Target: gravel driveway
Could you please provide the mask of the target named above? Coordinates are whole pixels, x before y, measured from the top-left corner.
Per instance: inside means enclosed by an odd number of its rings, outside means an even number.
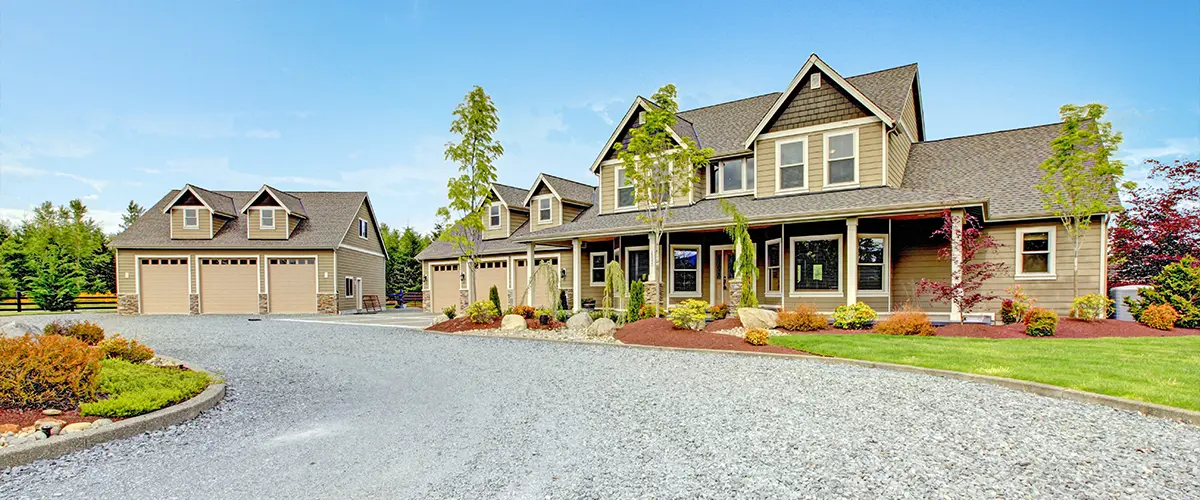
[[[1200,429],[1103,407],[1039,397],[991,386],[922,375],[784,359],[451,336],[402,329],[273,321],[249,322],[243,317],[100,317],[106,329],[145,341],[162,352],[218,371],[230,382],[227,400],[191,423],[0,473],[0,498],[48,497],[91,498],[580,497],[603,498],[654,497],[1136,497],[1195,498],[1200,490]]]

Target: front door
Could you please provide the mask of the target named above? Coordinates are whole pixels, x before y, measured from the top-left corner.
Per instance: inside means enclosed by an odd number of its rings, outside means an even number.
[[[715,284],[713,303],[717,304],[724,303],[730,303],[731,297],[729,286],[729,282],[734,278],[734,265],[736,257],[734,250],[727,248],[713,249],[713,269]]]
[[[628,251],[627,276],[630,283],[640,280],[644,283],[648,281],[650,269],[649,249],[631,250]]]

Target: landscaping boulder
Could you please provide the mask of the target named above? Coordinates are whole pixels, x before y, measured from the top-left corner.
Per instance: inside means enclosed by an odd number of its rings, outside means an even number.
[[[27,334],[35,335],[39,334],[42,330],[32,327],[31,325],[21,322],[11,321],[0,325],[0,338],[21,337]]]
[[[510,314],[511,315],[505,315],[502,319],[500,329],[503,331],[519,331],[527,329],[526,319],[523,316]]]
[[[737,313],[742,325],[747,329],[757,328],[770,329],[776,328],[777,324],[778,314],[770,310],[754,308],[738,308]]]
[[[75,422],[62,427],[61,434],[67,434],[82,431],[88,429],[92,424],[88,422]]]
[[[587,333],[589,336],[602,337],[612,337],[616,330],[616,325],[610,318],[599,318],[593,322],[587,329]]]
[[[566,323],[569,330],[586,330],[593,322],[589,314],[585,312],[580,312],[570,317]]]
[[[443,322],[447,321],[451,318],[444,314],[440,314],[432,320],[430,326],[436,325]]]

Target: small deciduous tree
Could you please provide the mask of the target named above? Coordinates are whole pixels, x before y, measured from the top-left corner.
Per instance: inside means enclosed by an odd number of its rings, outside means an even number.
[[[1043,208],[1060,219],[1072,243],[1073,257],[1072,278],[1075,297],[1079,296],[1078,283],[1079,256],[1084,239],[1093,217],[1120,209],[1117,182],[1124,174],[1123,162],[1111,158],[1122,139],[1121,134],[1113,132],[1111,122],[1101,121],[1108,107],[1096,103],[1081,106],[1068,104],[1059,109],[1063,124],[1061,132],[1051,143],[1052,154],[1039,167],[1045,172],[1038,188],[1042,194]]]
[[[474,270],[478,263],[477,248],[482,239],[484,202],[497,175],[494,163],[503,153],[503,147],[495,136],[499,121],[497,109],[492,100],[481,87],[475,86],[455,109],[450,131],[460,137],[459,143],[451,142],[446,144],[445,158],[458,164],[459,175],[450,179],[447,184],[449,205],[438,209],[438,215],[448,224],[440,236],[441,240],[450,242],[460,256],[460,264],[465,265],[470,281],[470,302],[475,302],[476,291]]]
[[[987,261],[974,262],[978,252],[1003,246],[981,230],[978,220],[970,214],[965,214],[962,227],[956,227],[956,221],[949,210],[943,210],[943,225],[932,233],[932,238],[949,240],[950,244],[940,249],[938,253],[939,262],[953,259],[953,234],[956,229],[961,230],[961,264],[959,268],[950,270],[952,276],[949,282],[931,280],[924,277],[918,284],[915,292],[919,295],[929,295],[933,301],[957,305],[960,311],[965,314],[971,311],[982,302],[996,299],[997,296],[985,294],[979,291],[987,280],[1007,271],[1007,266],[1003,263]]]
[[[740,298],[738,306],[745,308],[758,308],[756,281],[759,274],[757,263],[755,244],[750,238],[747,219],[734,205],[726,200],[721,200],[720,207],[722,211],[733,219],[733,224],[726,227],[726,232],[733,242],[736,256],[734,266],[734,272],[741,282],[742,286]]]
[[[1128,190],[1129,209],[1118,213],[1110,230],[1110,287],[1125,284],[1149,284],[1169,264],[1180,261],[1187,255],[1200,256],[1200,184],[1200,160],[1177,160],[1172,163],[1163,163],[1156,160],[1149,160],[1145,163],[1150,166],[1149,180],[1163,185],[1139,187]]]
[[[689,137],[676,134],[674,130],[677,120],[678,105],[676,101],[677,90],[673,84],[666,84],[651,97],[651,105],[645,111],[640,125],[630,129],[628,146],[617,142],[614,147],[624,170],[626,182],[633,187],[634,201],[639,210],[638,219],[649,228],[651,249],[660,249],[665,225],[672,212],[671,202],[672,194],[689,190],[698,180],[697,171],[707,165],[714,152],[712,148],[701,148]],[[660,300],[666,295],[660,291],[658,296]]]

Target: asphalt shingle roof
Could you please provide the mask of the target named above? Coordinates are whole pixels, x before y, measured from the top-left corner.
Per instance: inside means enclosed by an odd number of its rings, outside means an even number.
[[[303,217],[307,217],[302,200],[292,194],[264,185],[264,188],[268,191],[290,212]]]
[[[593,203],[594,186],[563,178],[548,174],[541,174],[547,183],[564,199],[578,204],[591,206]]]
[[[221,193],[207,190],[193,185],[188,184],[187,187],[191,189],[203,202],[213,209],[214,213],[228,217],[235,217],[237,214],[237,205],[231,197]],[[160,213],[165,206],[159,208]],[[175,191],[176,195],[180,191]],[[174,198],[174,195],[169,200]]]
[[[527,189],[496,183],[491,184],[501,198],[501,201],[510,207],[510,208],[524,209],[523,202],[528,193]]]
[[[478,241],[475,250],[476,255],[508,254],[527,251],[528,247],[527,243],[518,243],[514,239],[529,234],[529,225],[528,220],[515,230],[510,238]],[[426,260],[450,258],[457,258],[459,254],[451,242],[435,240],[415,257],[419,260]]]
[[[356,219],[358,210],[368,194],[364,192],[292,192],[291,194],[303,202],[309,218],[302,220],[287,240],[248,240],[246,225],[250,217],[245,214],[236,214],[215,234],[213,239],[185,239],[171,240],[170,235],[171,214],[162,212],[165,206],[178,195],[179,190],[172,190],[141,216],[128,228],[113,238],[112,247],[117,248],[336,248]],[[216,195],[215,200],[223,200],[233,206],[244,206],[256,192],[252,191],[210,191],[197,189],[200,196]]]
[[[688,122],[694,130],[699,146],[713,148],[716,157],[749,151],[743,146],[746,138],[777,99],[781,93],[776,92],[725,103],[679,112],[678,116]]]
[[[899,120],[911,86],[917,73],[917,63],[845,78],[847,82],[851,84],[884,110],[893,120]]]

